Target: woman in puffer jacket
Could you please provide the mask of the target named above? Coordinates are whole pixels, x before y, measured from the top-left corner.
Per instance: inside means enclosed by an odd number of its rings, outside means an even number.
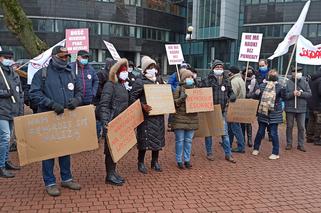
[[[120,59],[117,63],[112,66],[109,73],[109,80],[105,84],[102,93],[101,99],[99,105],[99,110],[100,118],[103,124],[103,126],[108,132],[108,123],[114,119],[126,109],[128,108],[129,104],[129,92],[130,88],[128,85],[128,63],[127,59]],[[108,139],[105,135],[105,147],[104,151],[105,155],[106,177],[106,183],[119,186],[124,184],[125,180],[116,172],[116,163],[113,162],[108,146]]]

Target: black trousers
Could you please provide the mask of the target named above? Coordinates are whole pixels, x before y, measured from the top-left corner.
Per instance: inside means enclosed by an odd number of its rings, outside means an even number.
[[[106,136],[105,138],[105,142],[104,146],[105,144],[104,150],[105,156],[105,160],[106,174],[107,176],[110,175],[114,174],[116,171],[116,163],[114,163],[110,153],[109,148],[108,146]]]
[[[146,152],[146,150],[139,150],[138,153],[138,162],[140,163],[144,163],[145,156]],[[159,152],[159,150],[155,151],[152,151],[152,162],[151,160],[152,164],[154,162],[158,162]]]

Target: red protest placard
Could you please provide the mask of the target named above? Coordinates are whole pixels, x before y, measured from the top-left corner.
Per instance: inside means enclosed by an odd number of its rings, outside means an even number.
[[[76,54],[79,50],[85,50],[89,52],[89,37],[88,28],[84,28],[80,29],[66,29],[66,48],[68,49],[68,53],[72,54]]]

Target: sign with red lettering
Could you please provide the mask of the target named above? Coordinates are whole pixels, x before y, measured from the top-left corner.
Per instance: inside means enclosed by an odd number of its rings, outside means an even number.
[[[297,42],[296,58],[296,62],[301,64],[316,65],[321,65],[321,44],[317,45],[314,46],[310,41],[306,39],[302,36],[300,36]]]
[[[194,89],[188,89],[184,92],[187,94],[186,105],[186,112],[188,113],[201,112],[207,112],[212,111],[214,110],[213,99],[213,95],[212,88],[198,88]]]
[[[76,54],[79,50],[84,50],[88,52],[89,52],[89,37],[88,28],[83,28],[81,29],[66,29],[66,48],[68,49],[68,53],[72,54]]]
[[[166,44],[165,46],[168,60],[169,64],[170,65],[174,65],[181,64],[184,60],[184,59],[182,51],[181,46],[180,44]]]
[[[264,34],[256,33],[242,33],[242,37],[239,56],[239,61],[245,61],[254,62],[258,62],[259,60],[260,53],[263,35]]]

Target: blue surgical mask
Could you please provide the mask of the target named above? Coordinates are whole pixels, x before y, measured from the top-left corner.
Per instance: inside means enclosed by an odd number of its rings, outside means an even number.
[[[3,65],[6,66],[10,67],[11,66],[14,64],[14,61],[9,59],[4,59],[2,62]]]
[[[259,67],[259,72],[263,74],[266,74],[268,71],[268,67]]]
[[[189,78],[190,79],[186,79],[185,82],[187,86],[192,86],[194,84],[194,80]]]
[[[81,59],[80,62],[82,65],[87,65],[88,63],[88,59]]]

